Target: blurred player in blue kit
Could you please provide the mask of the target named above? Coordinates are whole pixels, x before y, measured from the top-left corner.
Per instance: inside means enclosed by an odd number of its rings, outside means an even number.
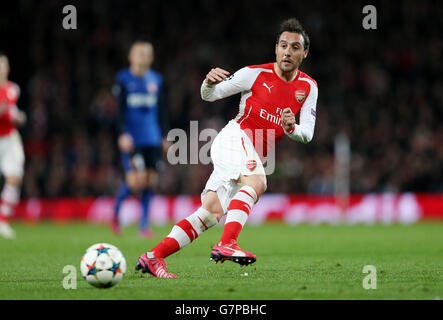
[[[150,204],[158,178],[158,172],[162,159],[162,148],[167,148],[167,141],[162,138],[168,134],[168,122],[165,101],[165,90],[161,74],[151,69],[154,58],[154,49],[151,43],[144,41],[136,41],[131,46],[128,57],[130,67],[118,72],[113,89],[113,93],[117,100],[119,111],[118,128],[119,132],[118,141],[118,147],[121,152],[121,157],[125,178],[117,192],[115,201],[114,214],[111,224],[111,230],[118,235],[122,232],[119,221],[119,215],[122,203],[130,194],[139,194],[142,206],[142,214],[139,228],[141,237],[150,238],[154,236],[149,226],[148,214]]]

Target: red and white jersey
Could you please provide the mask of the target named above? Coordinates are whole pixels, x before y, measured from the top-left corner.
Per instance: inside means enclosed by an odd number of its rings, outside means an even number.
[[[290,82],[282,80],[275,72],[273,63],[244,67],[222,82],[215,85],[208,85],[204,80],[201,89],[202,100],[213,101],[236,94],[241,92],[241,98],[238,113],[234,120],[238,123],[252,141],[257,152],[265,156],[282,138],[285,134],[294,140],[306,143],[312,140],[316,117],[316,106],[318,93],[317,82],[299,69],[294,80]],[[281,124],[281,113],[286,108],[290,108],[296,116],[300,111],[300,123],[295,125],[293,132],[285,132]]]
[[[15,129],[15,125],[13,121],[14,115],[17,111],[17,104],[20,94],[20,90],[18,85],[10,81],[6,81],[0,88],[0,136],[4,136],[9,134]]]

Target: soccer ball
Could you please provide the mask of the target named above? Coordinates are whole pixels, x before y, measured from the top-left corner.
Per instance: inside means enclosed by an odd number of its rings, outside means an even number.
[[[82,275],[87,282],[92,285],[99,288],[109,288],[119,283],[122,279],[126,271],[126,261],[120,250],[115,246],[105,243],[99,243],[93,245],[86,250],[86,252],[81,259],[80,267]]]

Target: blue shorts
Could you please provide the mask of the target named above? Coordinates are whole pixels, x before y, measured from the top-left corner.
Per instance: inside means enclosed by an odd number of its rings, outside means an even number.
[[[153,169],[157,171],[159,166],[162,159],[162,152],[161,147],[135,147],[134,151],[130,153],[121,152],[121,158],[124,171],[126,173],[133,170],[138,170]]]

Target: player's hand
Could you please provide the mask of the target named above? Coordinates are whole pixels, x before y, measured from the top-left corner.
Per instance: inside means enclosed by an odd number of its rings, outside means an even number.
[[[223,69],[216,67],[218,68],[214,68],[207,74],[205,79],[206,83],[210,85],[217,84],[225,80],[230,73],[227,71]]]
[[[293,112],[292,112],[290,108],[285,108],[282,113],[282,119],[281,117],[282,122],[282,126],[286,131],[290,131],[294,128],[295,122],[295,116]]]
[[[121,134],[118,139],[118,146],[121,151],[127,153],[132,152],[134,147],[133,142],[131,135],[124,133],[125,134]]]
[[[11,110],[12,114],[12,120],[15,125],[20,126],[24,125],[26,123],[27,119],[27,118],[26,114],[22,111],[16,108],[14,108]]]
[[[17,125],[22,126],[26,123],[27,119],[27,117],[25,113],[26,112],[20,111],[19,111],[17,115],[16,121],[17,123]]]

